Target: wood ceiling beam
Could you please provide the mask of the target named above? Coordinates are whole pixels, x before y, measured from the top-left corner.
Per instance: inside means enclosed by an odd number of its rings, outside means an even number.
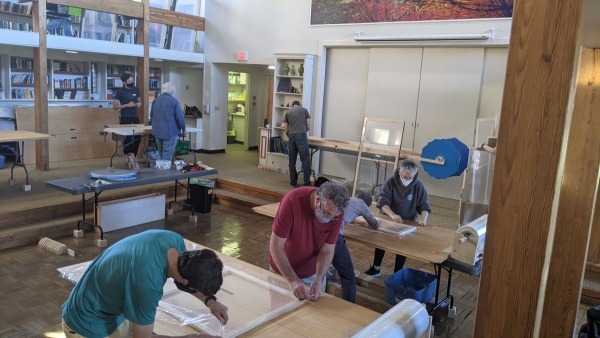
[[[193,15],[176,12],[173,11],[150,7],[149,12],[150,17],[149,21],[153,23],[157,23],[172,26],[185,28],[197,31],[205,31],[205,18]]]
[[[142,2],[135,2],[131,0],[58,0],[52,0],[47,2],[49,3],[79,8],[123,15],[128,17],[140,19],[144,17],[144,12]]]

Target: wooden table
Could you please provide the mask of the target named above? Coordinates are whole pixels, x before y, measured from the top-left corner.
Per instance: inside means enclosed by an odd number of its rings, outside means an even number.
[[[449,298],[451,309],[453,306],[453,298],[450,293],[452,268],[443,266],[442,263],[449,259],[452,248],[455,232],[450,229],[432,226],[419,227],[416,233],[403,237],[396,236],[369,228],[355,223],[350,223],[345,227],[344,236],[365,245],[375,248],[380,248],[392,253],[405,256],[420,261],[433,264],[437,281],[435,300],[434,308]],[[279,203],[275,203],[252,208],[256,212],[270,217],[274,217],[279,207]],[[442,269],[447,270],[449,275],[448,282],[447,295],[443,300],[439,301],[439,291]],[[391,223],[391,221],[375,217],[381,222],[386,223]],[[404,221],[406,224],[417,225],[416,222],[408,221]]]
[[[36,140],[49,139],[51,135],[21,130],[15,130],[11,131],[0,131],[0,143],[7,142],[19,142],[20,144],[17,149],[9,148],[15,155],[15,160],[11,168],[11,176],[9,180],[9,184],[13,185],[15,184],[13,176],[15,165],[23,168],[25,172],[26,178],[26,182],[23,189],[25,191],[30,191],[31,187],[29,183],[29,176],[27,168],[25,164],[24,157],[24,141],[32,141]]]
[[[110,167],[112,167],[113,162],[113,158],[117,155],[119,148],[121,148],[122,156],[126,155],[123,152],[125,147],[129,144],[135,142],[135,140],[130,142],[126,144],[124,139],[129,136],[143,136],[151,134],[152,130],[152,126],[148,126],[141,124],[132,124],[130,125],[106,125],[103,131],[105,133],[112,133],[112,140],[115,141],[115,149],[110,159]],[[195,133],[202,132],[202,129],[193,127],[186,127],[186,133]],[[194,165],[197,161],[195,152],[192,151],[194,159]]]
[[[359,331],[380,316],[379,313],[355,304],[353,304],[328,294],[323,294],[318,301],[307,302],[297,308],[264,323],[241,335],[241,337],[284,337],[288,338],[299,337],[337,337],[350,336]],[[215,251],[226,267],[231,267],[263,280],[267,280],[272,284],[289,290],[289,285],[282,276]],[[156,320],[154,326],[154,333],[172,336],[176,335],[199,334],[192,326],[179,326],[172,321]],[[72,282],[77,283],[85,269],[77,269],[66,277]],[[190,244],[194,245],[193,250],[202,249],[206,247],[186,240],[186,247],[190,248]],[[82,266],[77,264],[70,267],[59,268],[59,271],[76,266]]]
[[[284,337],[288,338],[295,337],[337,337],[350,336],[359,331],[381,315],[376,312],[325,293],[318,301],[308,302],[298,308],[265,323],[241,335],[241,337]],[[261,279],[267,279],[272,283],[289,290],[289,284],[282,276],[218,252],[216,253],[226,266],[234,267],[251,275],[262,276]],[[197,333],[192,327],[175,326],[164,322],[156,322],[154,332],[158,334],[179,335]],[[200,249],[205,247],[198,245]]]
[[[99,247],[106,245],[103,235],[102,227],[98,225],[97,212],[94,213],[94,222],[86,221],[86,215],[85,206],[88,201],[86,198],[86,193],[93,193],[94,196],[92,200],[94,204],[94,211],[98,208],[99,196],[103,191],[133,187],[170,181],[175,181],[174,200],[169,202],[169,210],[172,203],[179,204],[190,209],[192,213],[190,217],[190,221],[195,222],[197,217],[193,208],[191,205],[177,201],[177,194],[178,186],[184,187],[187,191],[186,196],[186,201],[190,200],[190,179],[202,176],[215,175],[218,173],[216,169],[205,166],[205,170],[184,172],[173,169],[162,170],[151,168],[144,168],[138,171],[136,179],[123,181],[111,181],[110,184],[98,184],[96,179],[91,178],[87,176],[73,177],[49,180],[44,184],[48,187],[75,195],[82,195],[82,219],[77,224],[77,228],[74,232],[75,237],[82,237],[81,224],[87,224],[100,230],[101,238],[98,242]],[[187,179],[187,186],[179,182]]]

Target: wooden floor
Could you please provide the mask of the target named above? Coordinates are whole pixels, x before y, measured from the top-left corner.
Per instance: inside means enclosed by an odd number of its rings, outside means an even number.
[[[97,256],[102,250],[94,244],[98,236],[86,230],[86,236],[80,240],[69,236],[54,238],[77,252],[76,258],[65,255],[57,256],[39,250],[35,244],[0,251],[0,326],[0,337],[60,337],[61,327],[60,307],[73,287],[71,283],[59,277],[56,268],[90,260]],[[268,268],[268,245],[272,219],[252,212],[213,204],[211,213],[201,214],[197,223],[188,222],[189,212],[177,212],[166,221],[157,222],[105,234],[110,245],[128,235],[150,228],[164,228],[179,232],[186,238],[262,268]],[[475,318],[479,278],[455,272],[452,279],[452,291],[458,311],[455,319],[434,320],[436,337],[471,337]],[[374,250],[347,240],[356,271],[365,271],[372,262]],[[447,223],[446,218],[457,213],[453,207],[438,203],[431,217],[432,225]],[[392,272],[394,255],[387,254],[383,263],[383,280]],[[408,259],[406,266],[433,272],[433,266]],[[582,305],[579,309],[577,328],[585,321],[585,310],[588,306]],[[279,185],[287,186],[286,176],[274,178],[271,173],[269,187],[280,180]],[[246,175],[251,171],[249,163],[247,170],[234,169],[229,176]],[[445,293],[447,274],[443,273],[441,293]],[[219,161],[224,155],[211,155],[211,163]],[[223,166],[219,176],[225,176],[229,167]],[[255,166],[255,158],[249,158],[248,162]],[[248,152],[240,152],[240,158]],[[244,181],[242,176],[238,181]]]

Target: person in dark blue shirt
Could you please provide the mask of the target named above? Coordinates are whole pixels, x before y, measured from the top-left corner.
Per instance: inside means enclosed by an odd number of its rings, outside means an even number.
[[[120,76],[124,86],[118,90],[114,98],[113,105],[113,110],[120,110],[120,124],[139,124],[140,122],[137,110],[141,105],[139,89],[134,86],[134,81],[133,76],[129,73],[125,73]],[[128,154],[133,153],[136,157],[140,141],[140,135],[135,135],[133,136],[127,136],[123,142],[123,155],[127,156]]]
[[[167,82],[162,85],[161,94],[153,102],[150,115],[152,126],[152,133],[155,138],[161,160],[172,160],[178,137],[185,134],[186,130],[185,121],[183,111],[178,100],[173,95],[176,91],[175,87],[171,82]]]

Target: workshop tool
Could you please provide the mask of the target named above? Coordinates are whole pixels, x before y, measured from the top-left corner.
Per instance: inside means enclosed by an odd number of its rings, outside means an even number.
[[[43,250],[49,252],[59,255],[66,253],[67,249],[66,245],[46,237],[42,237],[38,243],[38,247]]]
[[[487,214],[484,215],[469,223],[460,227],[456,232],[452,251],[450,257],[465,264],[474,265],[483,257],[483,253],[486,230],[487,218]]]
[[[460,176],[465,169],[467,168],[469,156],[469,148],[462,142],[455,138],[448,139],[436,139],[428,143],[422,150],[420,160],[425,171],[431,176],[435,178],[442,179],[448,178],[454,176]],[[444,163],[440,165],[432,162],[424,161],[422,159],[443,159]]]

